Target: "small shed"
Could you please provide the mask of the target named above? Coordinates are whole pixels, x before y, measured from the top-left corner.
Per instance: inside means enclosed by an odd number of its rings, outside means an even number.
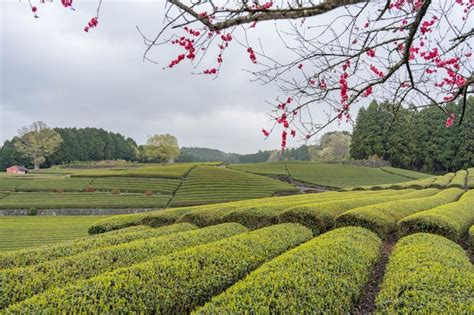
[[[6,169],[6,172],[12,174],[27,174],[28,170],[26,167],[22,166],[19,166],[15,165]]]

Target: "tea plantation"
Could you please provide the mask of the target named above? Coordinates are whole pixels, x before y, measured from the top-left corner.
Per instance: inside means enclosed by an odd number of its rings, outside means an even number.
[[[47,223],[52,236],[58,228],[66,232],[57,238],[65,241],[14,250],[26,246],[19,243],[0,253],[0,314],[122,314],[126,313],[159,314],[471,314],[474,310],[474,268],[472,263],[474,248],[474,190],[468,189],[474,168],[434,177],[395,169],[375,169],[364,174],[381,180],[372,184],[354,168],[354,174],[343,183],[348,190],[274,197],[276,192],[296,190],[289,184],[256,174],[255,165],[245,170],[235,166],[193,165],[177,183],[166,208],[141,213],[103,217],[76,217],[78,225],[69,227],[63,217],[0,217],[0,235],[5,240],[20,235],[33,245],[42,243],[41,234],[34,235],[35,227],[42,218]],[[61,180],[91,179],[87,187],[93,187],[94,179],[103,184],[100,192],[74,191],[54,192],[45,184],[45,191],[19,192],[24,182],[13,184],[0,195],[0,205],[15,196],[45,195],[44,204],[81,202],[80,195],[115,198],[136,196],[138,202],[167,195],[165,186],[174,183],[172,178],[101,176],[92,177],[69,177]],[[296,174],[321,181],[327,174],[304,174],[305,162],[283,164],[292,178]],[[274,163],[262,172],[276,176],[281,163]],[[336,176],[325,181],[328,185],[344,181]],[[152,195],[139,194],[139,189],[152,190]],[[129,191],[128,178],[137,191]],[[112,194],[111,188],[119,189],[120,193]],[[336,170],[341,165],[334,165],[329,169]],[[89,236],[85,236],[86,222]]]
[[[388,256],[388,263],[382,270],[378,290],[371,303],[374,312],[387,313],[437,312],[442,313],[468,313],[472,308],[474,271],[467,251],[455,242],[466,235],[474,222],[474,190],[427,188],[421,189],[339,192],[267,198],[209,205],[174,208],[145,213],[105,218],[92,224],[88,230],[92,233],[110,231],[80,239],[29,249],[0,253],[1,278],[0,307],[5,314],[42,313],[194,313],[201,314],[234,313],[349,313],[356,311],[366,299],[367,284],[373,281],[374,271],[384,256]],[[384,249],[393,237],[397,238],[392,254]],[[410,293],[405,293],[405,285],[411,285]]]

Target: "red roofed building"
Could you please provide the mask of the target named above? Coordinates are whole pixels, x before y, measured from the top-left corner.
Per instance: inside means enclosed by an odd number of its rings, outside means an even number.
[[[14,165],[6,169],[6,172],[12,174],[26,174],[28,171],[27,167]]]

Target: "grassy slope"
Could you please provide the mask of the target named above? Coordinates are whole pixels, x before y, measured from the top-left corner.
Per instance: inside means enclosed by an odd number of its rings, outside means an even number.
[[[87,230],[89,225],[101,218],[106,218],[103,216],[68,216],[46,217],[14,216],[16,217],[0,217],[0,249],[2,251],[39,246],[54,243],[65,240],[69,240],[88,235]]]

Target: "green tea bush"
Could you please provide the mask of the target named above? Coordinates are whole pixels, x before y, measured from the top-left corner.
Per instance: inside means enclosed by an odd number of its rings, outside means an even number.
[[[472,314],[474,297],[474,268],[464,250],[457,244],[445,238],[431,234],[419,233],[402,238],[395,246],[392,254],[389,259],[381,289],[376,299],[377,312],[381,314]]]
[[[0,255],[0,269],[29,266],[60,258],[79,254],[79,253],[92,250],[103,247],[112,246],[140,239],[156,238],[162,236],[197,229],[194,225],[187,223],[181,223],[159,228],[147,228],[135,229],[135,227],[122,229],[117,233],[112,232],[98,235],[93,237],[88,237],[41,247],[7,252]]]
[[[92,181],[92,185],[98,190],[104,190],[109,191],[115,188],[120,190],[124,192],[143,192],[147,191],[163,193],[164,194],[172,194],[178,187],[182,180],[174,179],[143,178],[127,177],[106,177],[104,178],[96,178]]]
[[[437,177],[432,184],[429,185],[429,187],[442,189],[447,187],[447,186],[455,176],[455,173],[448,173],[444,175]]]
[[[263,263],[311,238],[311,232],[299,224],[282,224],[238,235],[216,242],[192,248],[161,257],[157,257],[143,263],[72,284],[61,288],[57,288],[35,296],[21,303],[11,306],[5,313],[60,313],[119,314],[131,313],[150,314],[185,314],[207,301],[212,296],[220,293]]]
[[[451,181],[447,186],[448,188],[453,187],[461,188],[463,190],[466,185],[467,170],[461,170],[457,172],[456,173],[456,174]]]
[[[351,209],[359,207],[381,203],[393,200],[409,199],[418,197],[419,196],[426,196],[426,192],[418,191],[405,190],[403,191],[389,191],[389,195],[377,196],[371,196],[364,198],[359,198],[337,201],[333,201],[317,204],[310,204],[291,208],[283,212],[279,216],[280,222],[298,222],[312,229],[314,234],[319,234],[332,228],[335,226],[337,216]],[[437,193],[434,190],[432,194]]]
[[[247,231],[246,228],[236,223],[229,223],[202,229],[178,233],[160,237],[134,241],[114,246],[106,247],[59,259],[42,263],[29,267],[8,269],[0,271],[0,282],[2,286],[0,293],[0,308],[16,303],[48,289],[49,288],[61,286],[79,279],[86,279],[97,275],[101,273],[132,265],[162,255],[166,255],[179,250],[198,245],[218,240]]]
[[[429,187],[436,179],[436,177],[430,177],[428,178],[411,181],[394,184],[390,185],[389,188],[392,189],[424,189]]]
[[[103,219],[97,221],[89,227],[88,234],[95,234],[104,233],[109,231],[121,229],[127,227],[139,225],[141,224],[141,220],[145,217],[147,213],[135,213],[137,214],[118,215]]]
[[[27,209],[33,207],[40,209],[115,209],[144,209],[165,207],[172,195],[156,195],[149,197],[144,196],[141,194],[127,194],[113,195],[109,192],[92,192],[88,193],[82,192],[62,193],[60,194],[52,192],[13,192],[0,200],[0,209]]]
[[[421,179],[431,177],[431,175],[423,173],[410,170],[403,169],[391,167],[381,167],[380,169],[385,172],[413,179]]]
[[[84,190],[86,186],[90,185],[91,179],[89,178],[80,179],[76,178],[69,178],[62,176],[39,176],[35,177],[32,177],[27,180],[25,180],[19,185],[15,189],[16,191],[31,192],[47,191],[56,192],[64,191],[69,192],[79,192]]]
[[[373,233],[365,229],[357,227],[347,227],[331,231],[311,240],[263,265],[248,276],[194,312],[196,314],[350,314],[372,272],[372,268],[378,259],[382,241]]]
[[[428,232],[441,235],[456,241],[460,239],[468,230],[473,223],[474,225],[474,213],[473,209],[474,205],[474,190],[470,190],[463,195],[458,201],[439,206],[428,210],[422,211],[406,217],[398,222],[398,228],[401,235],[405,235],[418,232]]]
[[[434,188],[419,191],[426,194],[427,197],[420,196],[414,199],[398,200],[352,209],[337,217],[336,221],[338,226],[345,226],[352,225],[365,227],[377,233],[379,236],[384,238],[393,232],[397,230],[397,222],[401,219],[417,212],[429,209],[445,204],[456,201],[464,192],[461,188],[451,188],[446,190],[440,191]],[[438,193],[433,196],[433,191]]]
[[[238,222],[251,229],[255,229],[270,225],[276,224],[280,222],[280,214],[288,209],[298,206],[306,205],[310,203],[313,205],[322,203],[346,200],[358,198],[365,198],[371,196],[379,196],[387,194],[391,194],[391,192],[386,191],[382,192],[341,192],[337,193],[335,192],[315,195],[284,202],[276,200],[272,202],[267,202],[263,204],[256,204],[245,207],[240,207],[234,210],[229,211],[223,215],[221,222]]]

